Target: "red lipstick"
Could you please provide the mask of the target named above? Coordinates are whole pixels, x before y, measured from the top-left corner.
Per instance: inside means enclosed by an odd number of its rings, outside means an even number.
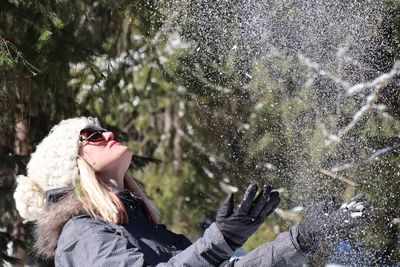
[[[110,141],[111,145],[110,143],[110,148],[116,144],[120,144],[118,141],[114,140]]]

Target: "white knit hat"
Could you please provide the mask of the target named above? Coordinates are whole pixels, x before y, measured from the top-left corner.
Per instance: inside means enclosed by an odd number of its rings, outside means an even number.
[[[79,180],[79,176],[77,162],[77,158],[79,146],[79,136],[80,130],[89,127],[102,129],[96,118],[81,117],[64,120],[52,128],[48,136],[43,139],[41,143],[37,146],[27,166],[27,176],[21,175],[17,176],[17,187],[14,196],[16,207],[20,214],[25,220],[30,221],[38,219],[44,210],[45,191],[52,189],[71,186],[74,182]]]

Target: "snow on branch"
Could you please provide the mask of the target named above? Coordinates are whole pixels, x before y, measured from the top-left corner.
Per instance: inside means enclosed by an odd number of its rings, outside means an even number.
[[[348,96],[367,90],[371,92],[367,97],[363,106],[355,112],[351,121],[343,128],[339,130],[337,134],[333,134],[327,135],[327,140],[325,140],[325,145],[328,146],[339,143],[344,135],[346,135],[357,123],[364,114],[370,110],[377,110],[383,114],[384,109],[384,105],[378,105],[375,103],[377,100],[381,89],[386,87],[396,79],[400,74],[400,61],[395,62],[392,69],[387,73],[383,74],[369,82],[361,83],[352,86],[349,82],[343,80],[335,74],[325,69],[319,64],[313,61],[302,54],[298,53],[298,57],[299,61],[310,69],[317,73],[318,75],[327,77],[337,84],[345,88]]]
[[[340,129],[336,135],[330,134],[324,144],[327,146],[340,142],[343,136],[349,132],[357,123],[364,114],[371,109],[375,109],[376,107],[383,108],[380,106],[375,104],[375,101],[378,99],[379,91],[383,88],[390,84],[400,73],[400,61],[397,61],[390,72],[381,75],[370,82],[365,83],[361,83],[351,87],[347,90],[348,96],[362,91],[366,89],[372,90],[370,94],[366,99],[365,104],[354,114],[352,119],[344,128]]]
[[[327,140],[325,140],[325,146],[329,146],[333,144],[339,143],[344,135],[348,133],[357,123],[364,114],[373,107],[374,102],[377,100],[378,96],[377,88],[375,88],[373,92],[368,96],[366,101],[364,105],[354,114],[352,119],[349,124],[347,124],[344,128],[340,129],[336,135],[333,134],[329,135]]]
[[[299,53],[298,56],[299,61],[306,66],[311,69],[318,73],[320,76],[324,76],[330,79],[336,83],[337,84],[342,86],[346,88],[351,86],[352,85],[348,82],[343,80],[336,75],[325,69],[319,64],[310,60],[310,59],[303,55],[304,54]]]
[[[346,163],[334,166],[329,169],[323,168],[320,169],[320,172],[326,175],[340,180],[352,186],[356,186],[356,184],[352,181],[338,174],[340,172],[361,166],[381,159],[390,153],[391,153],[400,148],[400,144],[396,144],[398,145],[387,146],[382,148],[377,149],[373,149],[374,153],[369,156],[366,158],[361,158],[351,163]]]
[[[385,73],[376,78],[370,82],[364,83],[360,83],[350,87],[347,90],[348,95],[352,95],[360,92],[367,89],[371,89],[378,88],[378,89],[383,88],[390,84],[396,77],[396,76],[400,75],[400,61],[396,61],[398,62],[395,62],[393,67],[391,71],[387,73]]]

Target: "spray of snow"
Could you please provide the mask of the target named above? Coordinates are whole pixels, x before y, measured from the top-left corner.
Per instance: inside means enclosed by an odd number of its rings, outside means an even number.
[[[359,181],[354,181],[342,173],[348,170],[380,158],[399,146],[371,149],[371,153],[363,158],[350,153],[366,140],[352,136],[350,144],[343,141],[371,111],[387,117],[385,103],[379,102],[381,93],[400,76],[400,63],[395,63],[392,69],[383,74],[371,64],[379,55],[373,54],[376,44],[381,42],[379,33],[385,14],[383,0],[327,1],[316,0],[302,1],[292,0],[236,1],[212,0],[204,1],[172,0],[159,2],[159,7],[165,17],[164,29],[166,33],[175,32],[182,36],[187,48],[194,52],[203,63],[224,67],[224,63],[228,58],[235,57],[239,59],[236,63],[238,70],[244,81],[243,86],[262,78],[252,71],[251,62],[256,61],[268,70],[268,75],[272,81],[278,83],[282,82],[282,62],[289,59],[292,64],[302,67],[304,71],[293,71],[293,75],[300,86],[315,91],[315,98],[308,100],[303,98],[307,105],[322,114],[319,123],[324,140],[319,145],[323,150],[342,145],[338,158],[345,161],[332,161],[326,166],[311,166],[300,157],[293,159],[294,187],[299,189],[297,196],[303,200],[292,204],[306,204],[311,191],[323,186],[327,177],[338,181],[351,188],[356,188]],[[364,206],[346,202],[342,208],[354,208],[353,219],[363,215]],[[309,145],[310,140],[293,140],[297,146],[292,149],[300,152]],[[302,209],[284,211],[278,208],[277,213],[282,217],[297,212]],[[255,110],[263,109],[267,106],[262,101],[255,104]],[[334,123],[331,117],[323,115],[328,111],[337,114]],[[344,112],[352,104],[352,112]],[[264,92],[255,92],[255,98]],[[244,122],[247,131],[251,126]],[[279,172],[278,168],[267,170]],[[224,187],[231,187],[228,183],[224,183]],[[309,121],[310,117],[302,120]]]

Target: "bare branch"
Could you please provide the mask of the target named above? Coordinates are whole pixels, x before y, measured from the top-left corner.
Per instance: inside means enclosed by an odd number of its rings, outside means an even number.
[[[324,169],[320,168],[322,169],[319,169],[320,172],[326,175],[339,180],[343,182],[344,182],[350,186],[355,187],[357,186],[357,183],[349,179],[342,176],[336,174],[328,170]]]
[[[354,167],[354,164],[350,163],[345,163],[347,164],[344,164],[337,166],[331,168],[330,171],[330,172],[334,173],[338,172]]]

